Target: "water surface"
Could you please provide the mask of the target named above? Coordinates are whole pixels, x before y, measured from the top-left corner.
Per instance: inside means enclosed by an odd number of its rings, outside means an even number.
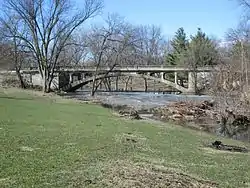
[[[182,101],[196,101],[211,100],[211,97],[206,95],[199,96],[197,95],[184,95],[168,94],[149,92],[98,92],[96,96],[95,97],[103,102],[114,105],[126,105],[131,106],[137,109],[144,109],[162,106],[173,102]],[[69,93],[66,95],[80,100],[86,100],[90,98],[89,92],[83,91],[78,91],[80,92],[73,93]]]

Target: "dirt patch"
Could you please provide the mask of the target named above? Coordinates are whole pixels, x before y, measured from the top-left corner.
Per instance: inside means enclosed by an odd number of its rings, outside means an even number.
[[[145,137],[141,136],[137,133],[133,133],[127,132],[129,133],[117,134],[115,137],[115,141],[121,144],[125,145],[129,147],[138,148],[141,150],[145,151],[149,151],[150,149],[149,144],[148,146],[147,139]]]
[[[103,180],[102,185],[109,187],[116,187],[131,188],[129,187],[146,188],[152,187],[157,188],[166,188],[164,187],[172,188],[170,187],[177,188],[214,188],[218,186],[216,183],[208,181],[198,179],[182,173],[175,172],[172,170],[165,168],[159,168],[155,166],[151,166],[146,164],[138,164],[126,161],[118,161],[105,171],[105,177]]]
[[[142,119],[139,114],[139,112],[132,107],[131,106],[123,105],[113,105],[105,103],[100,103],[102,107],[114,110],[115,112],[114,114],[120,117],[123,117],[135,120],[140,120]]]
[[[141,120],[142,119],[139,114],[138,111],[131,109],[129,110],[119,110],[118,112],[121,117],[127,117],[131,119],[137,120]]]
[[[26,146],[24,146],[20,147],[21,152],[22,151],[26,151],[29,152],[34,151],[34,149],[30,147]]]
[[[126,132],[128,133],[124,133],[122,134],[116,135],[116,141],[124,143],[126,140],[126,142],[129,141],[136,143],[141,142],[145,142],[146,140],[146,138],[142,136],[141,137],[138,133]]]

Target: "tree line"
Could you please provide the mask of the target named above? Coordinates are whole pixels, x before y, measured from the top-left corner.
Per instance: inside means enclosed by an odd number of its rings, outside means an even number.
[[[101,67],[105,66],[110,68],[106,75],[117,66],[154,65],[185,66],[195,71],[198,67],[207,66],[229,65],[237,67],[237,63],[241,63],[242,67],[241,71],[245,71],[247,66],[242,61],[246,62],[249,52],[249,35],[250,28],[247,24],[247,19],[241,21],[238,28],[230,29],[227,34],[228,45],[220,46],[220,41],[208,36],[201,28],[197,28],[197,33],[188,37],[184,28],[179,28],[176,32],[174,37],[170,41],[165,37],[160,27],[153,25],[134,25],[128,22],[121,15],[114,13],[110,13],[107,17],[103,19],[103,24],[92,24],[91,28],[86,28],[87,21],[90,21],[95,17],[100,15],[103,8],[103,0],[84,0],[81,7],[76,7],[71,0],[5,0],[3,3],[0,16],[0,69],[6,69],[10,68],[16,70],[18,78],[23,88],[27,87],[20,72],[22,68],[33,66],[37,67],[43,80],[43,92],[50,92],[50,90],[56,67],[68,65],[86,65],[96,67],[95,77],[99,74]],[[94,79],[92,90],[93,94],[104,80],[98,81]],[[248,0],[240,0],[241,5],[250,10]],[[186,75],[180,75],[180,79],[184,80]],[[245,80],[249,79],[244,74]]]

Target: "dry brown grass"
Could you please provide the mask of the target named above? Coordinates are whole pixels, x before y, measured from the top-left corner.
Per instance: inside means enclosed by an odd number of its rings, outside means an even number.
[[[139,149],[141,151],[152,151],[152,150],[148,144],[147,141],[147,139],[139,134],[140,133],[129,133],[117,134],[115,137],[115,141],[120,144],[123,144],[125,146],[129,146],[130,148]]]
[[[188,187],[197,188],[214,188],[218,185],[212,182],[199,179],[190,176],[161,166],[161,167],[157,166],[149,165],[145,163],[137,164],[139,163],[133,163],[129,161],[117,161],[111,165],[108,169],[106,169],[104,177],[102,182],[104,187],[118,187],[129,188],[133,187],[140,188],[147,188],[151,187],[158,188],[166,188],[164,187],[172,188],[170,187],[177,188],[190,188]]]

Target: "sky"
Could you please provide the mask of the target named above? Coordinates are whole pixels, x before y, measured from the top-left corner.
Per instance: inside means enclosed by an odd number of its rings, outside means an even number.
[[[131,23],[136,24],[149,25],[153,24],[161,27],[164,35],[168,38],[172,38],[178,28],[183,27],[187,34],[189,36],[196,33],[198,27],[199,27],[210,36],[214,36],[220,39],[224,39],[225,33],[229,28],[236,27],[239,20],[242,15],[242,12],[239,7],[236,0],[104,0],[105,5],[103,10],[103,14],[104,18],[108,13],[117,13],[125,18],[125,20]],[[78,0],[79,4],[81,0]]]

